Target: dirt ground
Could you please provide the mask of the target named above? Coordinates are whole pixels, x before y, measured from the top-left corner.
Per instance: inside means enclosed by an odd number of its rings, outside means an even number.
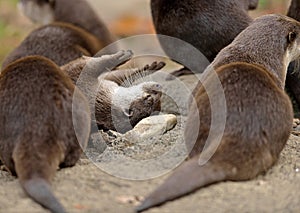
[[[70,213],[95,213],[102,212],[115,213],[122,212],[127,213],[134,212],[134,208],[137,202],[164,181],[174,167],[184,160],[186,153],[183,141],[181,139],[185,118],[185,112],[182,116],[178,116],[178,123],[176,127],[162,136],[149,139],[133,146],[126,144],[108,144],[104,153],[94,148],[89,148],[85,154],[76,166],[58,171],[52,185],[53,192]],[[300,212],[300,137],[292,135],[275,166],[266,173],[252,180],[243,182],[233,182],[229,181],[216,184],[203,188],[189,195],[148,211],[149,213],[188,212],[186,213],[201,212],[205,213],[222,212],[239,213],[243,212],[290,213]],[[22,190],[17,179],[4,171],[0,171],[0,212],[7,213],[22,212],[29,213],[44,213],[49,212],[29,198]],[[140,16],[149,17],[150,13],[149,8],[147,8],[148,0],[126,0],[123,7],[119,5],[118,11],[129,15],[133,9],[129,4],[137,5]],[[116,8],[114,1],[110,4],[103,0],[96,1],[90,0],[94,5],[98,5],[99,11],[106,22],[112,22],[120,16],[117,12],[112,14],[110,8]],[[165,86],[169,91],[177,95],[179,102],[186,99],[186,94],[173,83],[166,82]],[[179,80],[192,85],[194,79],[190,77],[184,77]],[[166,111],[176,112],[177,108],[165,104]],[[178,108],[185,108],[180,103]]]

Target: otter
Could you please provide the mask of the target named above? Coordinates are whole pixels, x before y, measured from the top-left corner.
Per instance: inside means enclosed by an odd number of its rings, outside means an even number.
[[[203,81],[197,85],[193,93],[195,100],[191,105],[185,129],[185,139],[189,154],[189,159],[177,168],[165,182],[146,198],[136,210],[140,212],[149,208],[191,193],[204,186],[225,180],[236,181],[249,180],[266,171],[276,162],[289,137],[292,128],[293,114],[292,106],[289,98],[284,91],[284,86],[288,63],[300,57],[300,23],[283,15],[266,15],[254,20],[252,24],[239,34],[232,43],[221,51],[208,69],[203,73]],[[213,103],[217,103],[218,108],[225,108],[218,100],[223,96],[216,88],[216,83],[212,73],[215,73],[219,79],[224,92],[226,108],[225,113],[217,110],[216,118],[225,116],[224,131],[220,131],[222,124],[218,122],[216,126],[210,127],[212,122]],[[208,138],[210,128],[212,131],[216,130],[206,150],[203,149]],[[204,161],[201,155],[205,155],[216,147],[211,157]],[[221,134],[219,146],[212,147],[216,141]],[[211,93],[209,97],[205,88],[210,88]]]
[[[0,134],[0,158],[5,166],[13,175],[17,175],[21,185],[26,193],[35,201],[53,212],[59,213],[66,212],[51,190],[50,185],[57,169],[74,166],[80,157],[83,149],[86,147],[90,132],[90,115],[88,101],[79,91],[76,96],[79,101],[72,103],[73,94],[75,86],[67,75],[65,75],[55,63],[45,57],[39,56],[28,56],[15,61],[7,66],[0,74],[0,125],[1,129]]]
[[[138,122],[144,118],[148,117],[159,112],[161,108],[161,104],[160,100],[162,93],[162,87],[159,83],[151,81],[141,83],[137,85],[133,85],[129,87],[124,87],[112,81],[102,80],[100,75],[99,91],[96,100],[96,106],[95,113],[98,128],[105,130],[112,130],[124,133],[132,129]]]
[[[156,32],[156,33],[173,37],[178,38],[189,43],[195,47],[207,58],[209,62],[212,62],[221,49],[230,44],[237,35],[249,25],[252,21],[251,17],[248,15],[247,10],[251,10],[256,9],[259,0],[224,0],[206,0],[202,1],[192,0],[151,0],[151,7],[153,22]],[[179,54],[169,48],[167,44],[161,42],[161,46],[169,57],[174,59],[174,54]],[[186,68],[171,73],[176,76],[179,76],[183,74],[191,74],[193,73]]]
[[[134,81],[140,80],[140,78],[151,74],[161,69],[165,66],[165,62],[153,62],[150,66],[146,65],[142,68],[116,70],[105,72],[105,70],[110,70],[123,63],[129,60],[132,56],[132,52],[119,51],[119,52],[113,55],[108,55],[102,56],[101,63],[98,58],[82,57],[62,67],[62,70],[68,73],[73,82],[76,83],[83,70],[87,68],[88,74],[93,77],[83,80],[86,82],[84,86],[89,99],[95,99],[95,116],[98,129],[107,130],[112,130],[124,133],[130,130],[142,119],[160,111],[160,98],[162,94],[162,86],[156,82],[148,81],[136,84]],[[89,94],[92,91],[97,91],[96,95]],[[116,58],[123,60],[115,63]],[[92,83],[92,87],[88,85]]]
[[[91,34],[82,29],[67,23],[61,23],[57,22],[43,26],[31,32],[17,48],[7,56],[2,65],[2,69],[10,63],[25,56],[38,55],[46,57],[50,59],[55,62],[59,66],[64,65],[76,59],[81,57],[82,55],[91,56],[95,55],[99,51],[103,45]]]
[[[115,41],[115,39],[101,20],[86,0],[28,0],[20,0],[19,4],[18,4],[21,11],[34,22],[36,22],[44,25],[53,22],[63,22],[70,23],[85,30],[90,33],[97,37],[101,43],[105,46],[109,45]]]

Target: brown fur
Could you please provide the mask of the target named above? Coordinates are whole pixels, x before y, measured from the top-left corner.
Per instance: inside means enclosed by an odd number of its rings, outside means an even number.
[[[82,29],[66,23],[53,23],[48,25],[40,27],[29,34],[19,46],[11,53],[7,57],[3,63],[3,68],[12,62],[23,57],[33,55],[38,55],[46,57],[50,59],[60,66],[67,64],[67,63],[80,57],[83,55],[91,56],[95,54],[100,50],[103,45],[92,35]]]
[[[287,141],[292,127],[293,112],[290,100],[283,90],[288,63],[300,57],[300,24],[294,20],[281,15],[268,15],[257,19],[247,28],[227,47],[218,54],[211,67],[216,68],[216,73],[222,85],[226,101],[226,120],[224,133],[217,131],[221,129],[222,122],[211,128],[212,111],[211,112],[212,103],[217,103],[220,110],[223,106],[219,101],[221,96],[211,69],[208,69],[203,78],[203,84],[199,83],[194,92],[195,102],[191,105],[185,130],[185,138],[191,159],[181,165],[159,188],[149,195],[137,210],[141,211],[185,195],[194,191],[201,187],[217,182],[227,180],[241,181],[250,179],[267,170],[277,161],[280,153]],[[208,162],[201,166],[199,164],[199,158],[207,139],[210,128],[222,135],[220,143],[216,150]],[[209,99],[207,92],[204,88],[209,88],[211,93]],[[217,111],[217,118],[222,116],[221,111]],[[215,134],[213,140],[218,140]],[[269,51],[270,46],[274,52]],[[208,145],[208,150],[212,147]]]
[[[69,23],[84,29],[98,38],[101,43],[105,46],[115,41],[113,37],[105,25],[94,11],[86,0],[25,0],[21,0],[20,4],[23,11],[32,21],[37,22],[41,22],[45,16],[50,16],[54,18],[46,20],[41,24],[49,24],[53,21]],[[50,10],[40,13],[43,7],[48,7]],[[36,6],[37,13],[31,10]]]
[[[11,173],[18,176],[21,184],[26,193],[36,201],[53,212],[64,212],[64,209],[51,192],[50,185],[51,179],[55,176],[55,171],[59,168],[74,166],[80,157],[82,150],[86,146],[90,131],[90,114],[88,110],[88,104],[84,96],[79,93],[79,102],[72,103],[72,98],[74,90],[74,85],[68,77],[61,72],[59,67],[49,60],[43,57],[37,56],[31,56],[20,59],[9,65],[1,72],[0,79],[0,100],[1,104],[0,109],[0,157],[2,161]],[[78,141],[73,128],[77,128],[79,137]]]
[[[108,130],[116,130],[123,133],[131,129],[142,119],[149,116],[154,113],[160,111],[161,86],[155,82],[145,82],[134,85],[134,81],[138,81],[141,77],[149,75],[159,70],[165,66],[165,63],[161,62],[160,63],[154,62],[150,65],[147,65],[141,69],[115,70],[108,72],[104,72],[110,70],[130,59],[133,54],[129,51],[127,52],[121,51],[113,55],[107,55],[97,58],[82,57],[62,67],[62,69],[70,76],[74,83],[76,83],[81,73],[90,75],[86,78],[82,75],[81,78],[84,78],[83,87],[86,92],[86,96],[90,97],[91,104],[95,104],[95,116],[96,122],[99,129]],[[96,97],[92,94],[90,94],[90,91],[97,91]],[[100,75],[98,83],[97,77]]]
[[[96,99],[95,112],[98,128],[106,130],[113,130],[124,133],[132,129],[140,120],[160,111],[161,104],[160,100],[162,93],[162,86],[155,82],[144,82],[133,86],[131,81],[125,88],[122,84],[127,78],[131,79],[140,80],[136,77],[136,73],[150,74],[161,69],[164,65],[164,63],[158,63],[154,62],[151,66],[146,65],[142,70],[128,70],[127,73],[121,70],[113,71],[109,73],[111,75],[105,75],[101,77],[98,95]],[[116,79],[112,76],[118,77]]]
[[[54,23],[40,28],[29,35],[21,44],[21,45],[8,56],[3,65],[5,66],[10,63],[19,58],[30,55],[39,55],[48,57],[59,65],[64,65],[61,70],[68,74],[75,85],[79,76],[91,58],[87,57],[81,57],[83,53],[81,50],[86,48],[88,53],[91,55],[96,52],[91,48],[95,48],[97,43],[92,43],[93,39],[83,39],[89,37],[84,35],[84,31],[78,28],[79,33],[74,35],[75,29],[78,27],[63,23]],[[97,80],[98,76],[129,60],[133,56],[122,58],[122,55],[126,53],[121,51],[112,55],[105,55],[101,57],[94,58],[96,63],[93,69],[88,71],[90,78],[84,82],[90,86],[98,85]],[[135,116],[130,116],[132,121],[128,128],[130,128],[143,118],[148,116],[153,112],[161,108],[160,107],[159,96],[153,93],[148,93],[153,97],[150,102],[143,104],[145,108],[141,109],[142,105],[137,103],[139,102],[146,101],[142,97],[144,92],[141,86],[140,88],[139,95],[134,102],[136,106],[131,106],[138,109],[134,115]],[[97,123],[101,123],[105,121],[104,125],[98,125],[99,128],[104,129],[112,127],[111,119],[106,121],[101,118],[104,117],[111,116],[111,110],[105,110],[111,102],[107,101],[105,97],[110,96],[110,92],[115,86],[107,84],[102,89],[97,96],[96,109],[101,111],[101,115],[96,112]],[[165,65],[161,63],[157,64],[147,67],[143,70],[122,70],[114,71],[112,75],[106,75],[106,78],[110,78],[121,83],[125,81],[127,77],[134,78],[135,75],[148,72],[150,74],[160,69]],[[127,89],[128,93],[126,97],[120,96],[120,103],[136,91]],[[127,116],[125,120],[129,120]],[[124,111],[121,112],[122,116]],[[38,46],[35,44],[41,44]]]
[[[105,91],[103,94],[102,96],[99,91],[96,101],[96,116],[97,124],[99,129],[108,130],[114,130],[119,132],[124,133],[132,129],[140,120],[160,111],[160,98],[162,94],[162,86],[154,82],[146,82],[138,85],[126,88],[119,86],[115,94],[110,91],[106,91],[106,88],[100,88],[100,91]],[[128,100],[129,104],[128,106],[124,104],[126,107],[125,108],[121,105],[114,103],[114,98],[120,91],[125,90],[128,97],[121,101],[124,102]],[[130,97],[135,94],[137,96]],[[125,92],[121,92],[122,94]]]
[[[252,19],[247,15],[247,10],[256,8],[258,1],[225,0],[204,0],[200,1],[196,0],[151,0],[151,5],[153,21],[157,33],[178,38],[191,44],[197,48],[211,62],[222,48],[230,44],[237,35],[251,23]],[[167,44],[161,43],[162,47],[171,58],[177,52],[173,49],[169,50]]]
[[[236,36],[252,22],[252,18],[247,14],[247,10],[256,9],[259,0],[242,1],[238,0],[231,1],[217,0],[210,1],[210,0],[201,1],[193,0],[177,0],[173,1],[169,0],[152,0],[151,3],[152,15],[155,28],[157,33],[178,38],[187,42],[196,47],[211,63],[220,50],[231,43]],[[300,90],[298,82],[300,81],[299,71],[294,69],[296,64],[292,63],[287,74],[286,87],[290,92],[291,97],[296,100],[294,106],[295,110],[300,108]],[[300,4],[299,0],[292,0],[291,5],[287,14],[288,16],[300,21],[299,12],[300,8]],[[178,76],[188,74],[193,74],[188,68],[184,67],[183,69],[177,70],[172,73],[174,76]],[[172,58],[172,55],[179,54],[172,48],[170,51],[165,43],[160,43],[168,55]],[[167,79],[173,79],[171,76]]]

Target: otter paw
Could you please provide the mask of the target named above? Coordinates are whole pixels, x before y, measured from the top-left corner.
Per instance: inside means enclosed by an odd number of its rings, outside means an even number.
[[[114,55],[112,56],[115,57],[118,61],[119,59],[120,63],[123,63],[131,59],[133,55],[133,52],[130,50],[122,50],[118,52]]]
[[[156,62],[153,62],[150,66],[148,65],[144,66],[144,71],[149,70],[156,71],[161,70],[164,66],[165,68],[166,63],[164,62],[159,62],[159,63],[155,61]]]
[[[132,58],[133,54],[134,53],[130,50],[121,50],[114,54],[108,55],[104,55],[97,59],[101,60],[100,61],[100,64],[106,68],[107,69],[112,69],[120,65],[125,63]]]

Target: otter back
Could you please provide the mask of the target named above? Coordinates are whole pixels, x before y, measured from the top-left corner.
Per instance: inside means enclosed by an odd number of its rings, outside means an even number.
[[[38,55],[46,57],[50,59],[60,66],[67,64],[67,63],[80,57],[83,55],[91,56],[97,53],[101,48],[103,46],[94,36],[83,30],[70,24],[64,23],[53,23],[48,25],[40,27],[29,34],[21,44],[11,53],[7,57],[3,63],[3,68],[12,62],[23,57],[33,55]]]
[[[18,176],[21,184],[27,194],[40,204],[54,212],[63,212],[63,208],[55,198],[50,189],[50,182],[54,175],[57,168],[72,166],[77,162],[82,152],[82,149],[86,146],[90,131],[90,114],[88,110],[88,104],[83,95],[79,95],[81,101],[72,104],[72,98],[74,86],[70,79],[61,72],[58,66],[44,57],[31,56],[20,59],[6,67],[1,73],[0,78],[0,125],[1,129],[0,134],[0,157],[3,163],[9,170],[13,174]],[[78,142],[74,128],[73,121],[81,127],[80,139]],[[72,114],[72,107],[76,110]]]

